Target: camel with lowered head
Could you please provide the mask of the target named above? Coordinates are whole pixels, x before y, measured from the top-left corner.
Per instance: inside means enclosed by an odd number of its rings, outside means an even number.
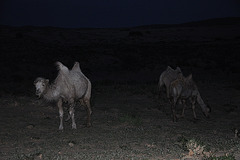
[[[184,77],[183,75],[179,75],[176,80],[172,81],[170,85],[170,98],[171,106],[173,117],[173,121],[177,121],[177,117],[175,109],[176,109],[176,105],[178,101],[181,101],[183,105],[183,108],[181,117],[184,117],[184,111],[186,107],[186,100],[189,100],[192,106],[193,114],[195,119],[197,119],[195,111],[195,103],[197,102],[200,106],[203,112],[206,117],[209,117],[210,109],[210,107],[205,104],[200,94],[197,86],[193,80],[192,77],[192,75],[187,76],[189,77]]]

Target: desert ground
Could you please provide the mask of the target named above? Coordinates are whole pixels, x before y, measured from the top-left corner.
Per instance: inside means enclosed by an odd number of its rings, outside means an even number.
[[[240,159],[240,151],[239,136],[237,132],[240,128],[240,62],[240,19],[222,19],[188,23],[179,25],[156,25],[127,28],[70,28],[40,27],[26,26],[22,27],[0,26],[0,120],[0,159],[7,160],[30,160],[41,159],[45,160],[100,159],[183,159]],[[75,61],[80,62],[82,72],[92,81],[92,95],[91,102],[93,111],[92,118],[92,127],[86,128],[86,111],[79,103],[76,107],[76,116],[77,130],[71,129],[71,121],[64,122],[64,131],[58,131],[59,121],[58,109],[54,103],[48,103],[36,97],[33,82],[39,76],[49,78],[51,83],[56,77],[58,72],[54,63],[58,60],[71,69]],[[172,122],[171,107],[164,90],[158,92],[158,81],[160,75],[168,66],[175,67],[179,66],[185,76],[192,74],[203,99],[211,108],[210,118],[206,118],[197,104],[196,111],[198,119],[194,120],[190,105],[186,110],[185,116],[176,122]],[[182,107],[179,103],[177,107],[177,112],[181,112]],[[64,109],[67,114],[67,104]]]

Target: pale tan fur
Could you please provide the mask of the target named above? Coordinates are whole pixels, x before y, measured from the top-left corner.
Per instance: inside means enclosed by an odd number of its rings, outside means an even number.
[[[38,77],[34,82],[35,88],[36,86],[36,94],[40,97],[42,97],[48,101],[53,101],[57,102],[57,105],[59,109],[60,120],[60,124],[59,129],[62,130],[63,128],[63,110],[62,103],[67,101],[70,107],[69,110],[69,117],[68,119],[72,118],[72,128],[76,130],[76,125],[74,117],[74,109],[75,103],[76,101],[80,101],[84,103],[87,108],[88,117],[87,120],[87,126],[91,126],[91,122],[90,117],[92,112],[90,103],[91,93],[91,83],[89,79],[81,72],[78,61],[77,63],[76,61],[72,69],[73,70],[70,70],[60,62],[56,62],[57,67],[59,71],[57,77],[53,83],[49,85],[49,80],[44,78]]]

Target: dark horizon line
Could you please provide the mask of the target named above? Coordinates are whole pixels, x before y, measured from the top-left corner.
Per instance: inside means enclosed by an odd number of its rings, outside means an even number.
[[[158,28],[175,27],[194,26],[204,26],[209,25],[207,26],[220,25],[240,25],[240,17],[234,17],[230,16],[232,17],[213,18],[211,18],[195,21],[186,22],[182,23],[166,24],[165,23],[161,24],[156,24],[142,25],[127,27],[60,27],[56,26],[40,25],[10,25],[0,24],[0,28],[7,27],[15,27],[24,28],[31,27],[50,28],[69,29],[118,29],[137,28]]]

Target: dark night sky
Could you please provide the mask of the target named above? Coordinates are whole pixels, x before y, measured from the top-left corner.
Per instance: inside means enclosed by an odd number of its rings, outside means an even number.
[[[128,27],[141,25],[160,24],[174,24],[207,19],[211,18],[232,17],[240,17],[240,0],[162,0],[84,0],[86,1],[80,0],[2,0],[0,3],[0,24],[18,26],[26,25],[43,26],[47,26],[68,27],[72,28],[83,27]]]

